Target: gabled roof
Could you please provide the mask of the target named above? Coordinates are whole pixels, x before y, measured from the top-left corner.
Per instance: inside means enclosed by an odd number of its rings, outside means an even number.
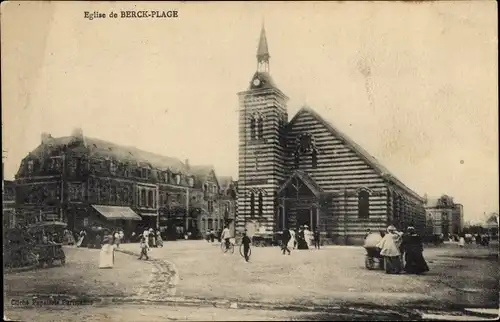
[[[232,183],[233,185],[233,180],[231,176],[218,176],[217,178],[220,186],[224,188],[228,188]]]
[[[194,166],[190,166],[190,173],[194,175],[199,186],[201,186],[212,172],[214,173],[214,176],[217,184],[220,186],[219,183],[217,176],[215,174],[215,170],[213,166],[211,165],[192,165]]]
[[[289,184],[294,178],[297,178],[301,180],[308,188],[312,193],[318,197],[323,193],[323,189],[306,173],[302,171],[299,170],[295,170],[289,178],[283,183],[278,192],[278,194],[282,192]]]
[[[368,164],[383,177],[387,180],[393,183],[404,190],[411,194],[418,199],[423,200],[423,198],[409,188],[389,172],[389,170],[382,165],[377,159],[370,154],[363,148],[351,139],[346,135],[340,131],[329,122],[324,119],[315,111],[311,108],[306,106],[300,109],[298,113],[294,116],[287,126],[289,128],[294,124],[296,120],[300,115],[304,113],[308,113],[314,117],[318,121],[326,127],[331,133],[342,141],[348,146],[362,159]]]
[[[104,140],[88,137],[84,137],[83,141],[91,156],[102,158],[109,158],[121,162],[131,162],[147,164],[154,168],[162,170],[169,170],[176,173],[188,174],[189,172],[186,166],[179,159],[160,155],[142,150],[135,147],[118,145]],[[48,141],[38,146],[31,154],[38,158],[42,158],[44,154],[60,149],[64,146],[76,141],[79,137],[71,136],[66,137],[52,138]],[[78,146],[72,147],[71,146],[67,149],[78,149]]]

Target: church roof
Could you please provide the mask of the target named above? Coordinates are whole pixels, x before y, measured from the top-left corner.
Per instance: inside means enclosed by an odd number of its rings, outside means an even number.
[[[308,113],[312,115],[315,119],[321,123],[335,136],[341,140],[347,145],[360,157],[382,176],[388,180],[409,193],[418,199],[423,200],[419,195],[405,185],[399,180],[386,168],[374,157],[370,154],[363,148],[335,127],[329,122],[323,118],[315,111],[309,107],[302,107],[299,111],[292,119],[287,126],[290,126],[294,123],[298,116],[304,113]]]
[[[258,78],[262,83],[259,88],[260,89],[274,89],[279,90],[271,76],[270,73],[266,72],[256,72],[252,78],[252,80],[250,83],[250,89],[252,86],[252,81],[256,78]]]

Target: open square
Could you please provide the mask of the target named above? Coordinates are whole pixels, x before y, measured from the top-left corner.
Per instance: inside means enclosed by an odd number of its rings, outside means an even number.
[[[365,251],[362,247],[350,246],[328,246],[318,250],[294,250],[291,255],[282,255],[278,247],[253,247],[250,263],[246,263],[236,250],[234,254],[223,254],[218,243],[209,243],[202,241],[187,241],[185,242],[165,243],[164,247],[152,249],[151,257],[165,259],[175,264],[179,273],[179,279],[176,295],[182,297],[216,299],[226,299],[234,301],[274,302],[283,304],[304,305],[328,305],[342,303],[363,303],[383,305],[404,304],[416,306],[422,304],[438,307],[456,305],[495,307],[498,303],[498,266],[495,245],[488,248],[481,248],[471,245],[465,249],[461,249],[455,244],[423,250],[430,267],[430,272],[422,276],[412,275],[387,275],[383,271],[367,270],[364,266]],[[120,246],[128,249],[136,249],[138,245],[131,244]]]

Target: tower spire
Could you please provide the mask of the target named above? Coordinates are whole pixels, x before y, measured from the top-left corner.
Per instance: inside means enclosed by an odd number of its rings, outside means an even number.
[[[269,70],[269,58],[270,58],[267,41],[265,29],[264,25],[264,21],[263,20],[260,36],[257,53],[257,58],[258,68],[257,68],[259,72],[268,72]]]

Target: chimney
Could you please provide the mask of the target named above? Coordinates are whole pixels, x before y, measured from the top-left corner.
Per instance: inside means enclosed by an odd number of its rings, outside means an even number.
[[[83,135],[83,131],[80,127],[76,128],[72,131],[71,136],[72,136],[71,141],[73,144],[74,142],[83,143],[85,146],[85,139]]]
[[[187,169],[189,170],[190,168],[189,159],[185,159],[185,162],[184,162]]]
[[[52,138],[52,137],[49,133],[43,132],[41,135],[41,143],[44,144],[48,143]]]

